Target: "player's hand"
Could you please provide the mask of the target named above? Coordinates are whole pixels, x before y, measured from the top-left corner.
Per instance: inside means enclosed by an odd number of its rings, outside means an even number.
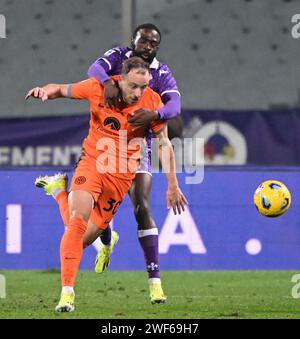
[[[112,109],[118,107],[118,105],[120,101],[120,90],[116,83],[116,82],[111,79],[108,80],[103,83],[104,89],[104,103],[105,107],[107,105]]]
[[[172,208],[175,215],[176,215],[178,211],[178,214],[182,214],[180,213],[185,210],[184,207],[184,206],[188,204],[188,202],[184,195],[178,186],[173,186],[175,187],[169,187],[167,192],[166,195],[167,205],[167,209]]]
[[[133,115],[128,121],[132,126],[139,127],[144,127],[145,129],[149,128],[149,126],[153,121],[157,120],[158,116],[158,113],[159,112],[146,109],[138,109],[140,110],[136,110]]]
[[[46,91],[42,88],[40,87],[36,87],[30,90],[29,91],[25,97],[25,101],[26,100],[30,97],[35,97],[33,98],[41,99],[44,103],[44,101],[48,100],[48,95]]]

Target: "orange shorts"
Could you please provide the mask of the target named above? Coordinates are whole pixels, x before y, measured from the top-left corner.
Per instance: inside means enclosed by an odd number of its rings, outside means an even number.
[[[106,229],[123,200],[129,189],[132,183],[132,180],[124,180],[107,173],[99,173],[96,168],[96,161],[85,156],[83,156],[80,160],[73,175],[71,184],[70,191],[79,190],[83,190],[89,192],[93,197],[95,204],[90,216],[90,220],[98,227],[102,229]]]

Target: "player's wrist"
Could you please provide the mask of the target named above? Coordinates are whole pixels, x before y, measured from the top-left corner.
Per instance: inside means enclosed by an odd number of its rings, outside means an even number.
[[[179,188],[177,179],[175,177],[171,179],[169,177],[168,184],[168,189],[171,190],[177,190]]]

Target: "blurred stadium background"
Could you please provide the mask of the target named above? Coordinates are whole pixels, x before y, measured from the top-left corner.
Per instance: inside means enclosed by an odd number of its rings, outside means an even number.
[[[42,269],[59,268],[59,240],[64,229],[55,202],[33,186],[34,180],[37,175],[66,170],[71,176],[73,164],[80,152],[80,145],[87,130],[88,108],[84,102],[55,101],[44,104],[33,100],[24,101],[24,97],[29,88],[51,82],[71,83],[84,79],[89,65],[106,51],[117,45],[128,45],[133,28],[143,22],[152,22],[161,29],[162,39],[158,59],[168,64],[176,78],[182,97],[182,118],[170,123],[171,135],[182,138],[202,137],[205,141],[205,170],[203,183],[196,185],[185,185],[186,173],[179,174],[181,186],[189,201],[189,207],[181,217],[175,217],[165,207],[165,195],[166,181],[163,174],[154,174],[152,198],[153,214],[160,231],[161,270],[256,269],[300,269],[300,219],[298,210],[300,202],[300,67],[300,40],[292,36],[292,17],[299,12],[299,0],[150,0],[64,0],[0,0],[0,13],[6,17],[6,37],[0,40],[0,269]],[[136,226],[129,200],[127,198],[114,219],[114,227],[121,235],[110,268],[116,270],[144,270],[144,264],[141,250],[136,237]],[[268,219],[259,215],[253,206],[253,193],[260,182],[269,179],[284,181],[292,193],[292,206],[286,214],[276,219]],[[85,251],[82,268],[92,268],[98,242]]]

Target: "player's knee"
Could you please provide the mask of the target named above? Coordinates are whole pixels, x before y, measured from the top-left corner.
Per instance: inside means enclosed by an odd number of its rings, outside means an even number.
[[[70,218],[77,218],[82,219],[87,222],[88,222],[89,218],[89,214],[91,213],[85,213],[81,211],[73,210],[71,210],[70,214]]]
[[[149,217],[151,216],[151,212],[149,204],[145,202],[143,202],[141,203],[136,205],[134,210],[135,216],[137,219],[142,218]]]

